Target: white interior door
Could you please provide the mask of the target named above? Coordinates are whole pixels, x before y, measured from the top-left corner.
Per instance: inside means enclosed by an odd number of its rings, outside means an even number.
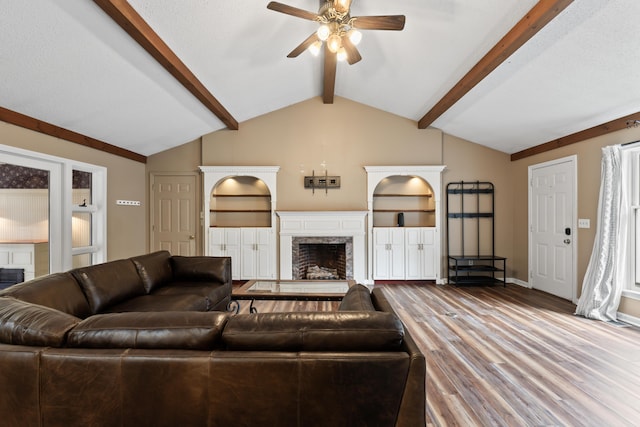
[[[151,235],[151,247],[153,251],[162,250],[168,250],[174,255],[192,256],[196,254],[196,242],[197,220],[196,197],[197,193],[196,182],[196,177],[192,175],[154,175],[152,179],[152,217],[153,221]]]
[[[532,287],[572,301],[575,297],[575,254],[576,240],[576,157],[570,157],[529,167],[530,188],[529,193],[529,235],[530,283]]]

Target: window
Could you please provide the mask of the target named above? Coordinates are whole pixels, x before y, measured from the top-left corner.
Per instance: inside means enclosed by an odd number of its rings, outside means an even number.
[[[630,180],[631,196],[628,202],[629,207],[631,234],[635,238],[631,239],[630,255],[629,259],[633,260],[633,274],[630,276],[635,278],[631,286],[631,290],[640,292],[640,146],[634,144],[633,148],[628,148],[628,153],[623,152],[623,156],[626,155],[630,156],[629,163],[630,167],[628,170],[627,176],[623,176],[623,179]]]
[[[628,243],[628,269],[626,273],[627,280],[623,290],[623,295],[629,297],[636,299],[640,299],[640,143],[633,143],[622,147],[621,152],[621,176],[623,192],[628,195],[622,199],[621,212],[626,212],[628,216],[628,234],[630,237]]]
[[[71,238],[72,248],[71,252],[73,269],[99,263],[104,259],[104,246],[99,243],[105,240],[100,225],[104,223],[103,210],[96,202],[94,195],[104,193],[100,188],[100,175],[86,168],[82,169],[75,167],[72,171],[71,208],[72,215]]]
[[[3,233],[12,238],[8,240],[36,240],[47,243],[49,260],[45,260],[50,272],[65,271],[75,267],[90,265],[106,261],[106,168],[82,163],[7,146],[0,145],[0,164],[9,164],[41,171],[48,176],[48,193],[40,216],[44,215],[43,225],[27,219],[36,217],[36,212],[20,215],[8,209],[0,209],[0,241]],[[31,183],[23,190],[16,188],[12,195],[25,199],[32,196],[35,184]],[[30,204],[32,210],[37,210],[39,205]],[[40,232],[38,239],[34,238],[36,231]]]

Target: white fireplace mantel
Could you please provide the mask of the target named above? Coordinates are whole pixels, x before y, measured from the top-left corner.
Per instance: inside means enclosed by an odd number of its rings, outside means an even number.
[[[367,251],[366,240],[366,223],[367,211],[277,211],[276,213],[280,219],[280,279],[289,280],[293,278],[292,268],[292,245],[293,237],[315,237],[320,236],[353,237],[353,279],[359,283],[366,283],[367,275],[366,255]]]

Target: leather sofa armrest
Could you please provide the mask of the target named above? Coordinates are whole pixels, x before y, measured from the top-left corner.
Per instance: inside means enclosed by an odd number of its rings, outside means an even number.
[[[231,285],[232,281],[231,276],[231,257],[193,256],[171,256],[171,262],[174,280],[193,281],[214,281]]]
[[[80,322],[79,318],[51,308],[11,298],[1,297],[0,302],[0,342],[17,345],[63,347],[68,332]]]
[[[126,348],[206,350],[215,348],[229,315],[222,312],[201,312],[169,311],[167,312],[134,312],[103,314],[91,316],[80,323],[69,332],[67,340],[68,347],[98,348]]]
[[[350,287],[339,305],[338,311],[374,311],[376,310],[371,300],[370,290],[366,286],[359,284],[355,285]]]

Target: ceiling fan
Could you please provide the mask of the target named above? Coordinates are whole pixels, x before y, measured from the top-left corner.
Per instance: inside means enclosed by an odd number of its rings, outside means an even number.
[[[318,13],[311,12],[281,3],[273,1],[266,5],[268,9],[312,21],[317,21],[320,25],[317,31],[312,34],[287,55],[290,59],[296,57],[306,50],[310,50],[313,54],[318,55],[325,41],[325,62],[328,56],[332,56],[338,60],[345,60],[350,64],[354,64],[362,59],[356,47],[362,36],[358,30],[403,30],[405,22],[405,15],[365,16],[350,16],[351,0],[328,0],[322,1]]]

